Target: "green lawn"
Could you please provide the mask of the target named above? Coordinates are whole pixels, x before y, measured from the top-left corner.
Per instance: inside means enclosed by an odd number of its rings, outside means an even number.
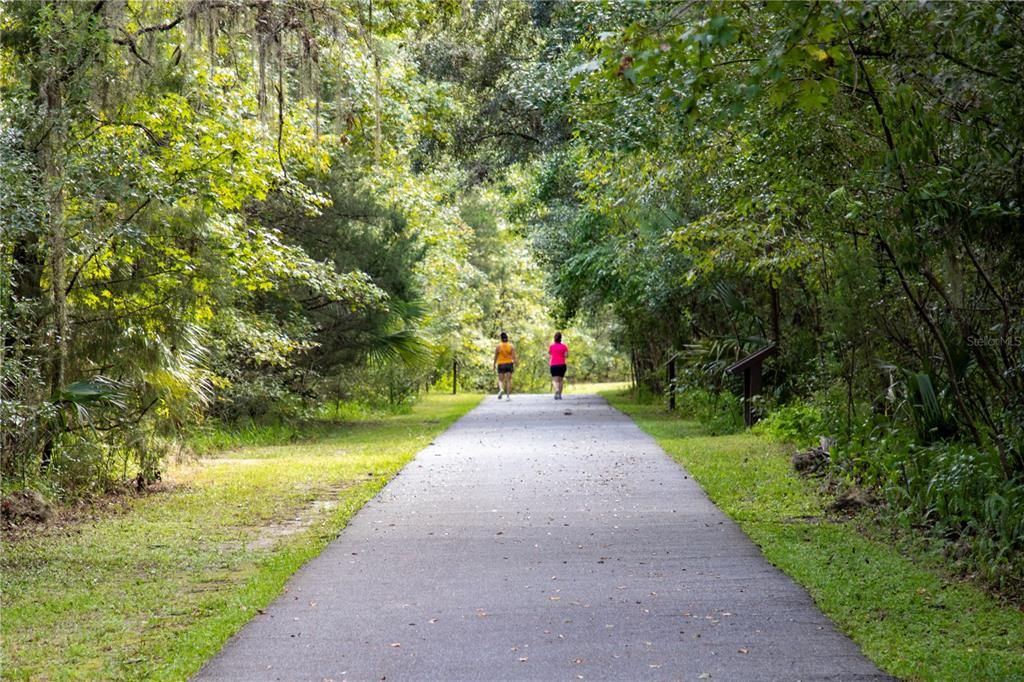
[[[789,450],[749,433],[711,437],[701,425],[669,414],[660,406],[640,405],[623,394],[605,393],[614,406],[629,415],[695,477],[715,503],[740,524],[771,562],[805,586],[825,613],[860,645],[865,653],[881,667],[899,678],[929,680],[1024,680],[1024,612],[1000,605],[992,597],[971,585],[953,582],[926,568],[925,557],[902,556],[892,545],[868,539],[858,529],[858,523],[827,518],[823,510],[828,501],[822,497],[815,482],[798,478],[789,465]]]
[[[0,563],[2,591],[2,675],[4,679],[60,680],[185,679],[221,647],[228,637],[279,593],[288,577],[339,533],[350,517],[422,448],[481,399],[479,395],[429,395],[408,414],[370,419],[342,425],[315,441],[275,447],[244,448],[168,472],[175,489],[132,500],[123,512],[21,541],[5,543]]]

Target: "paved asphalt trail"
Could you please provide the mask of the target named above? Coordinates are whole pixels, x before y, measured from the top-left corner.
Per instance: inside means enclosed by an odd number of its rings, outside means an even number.
[[[511,402],[489,397],[423,451],[355,517],[341,536],[295,575],[280,598],[243,628],[194,679],[199,680],[738,680],[887,679],[817,609],[805,591],[767,563],[746,536],[707,499],[697,484],[633,423],[596,396],[568,396],[558,403],[548,396],[516,395]]]

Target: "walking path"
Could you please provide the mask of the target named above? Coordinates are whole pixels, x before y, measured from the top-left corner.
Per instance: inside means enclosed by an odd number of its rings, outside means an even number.
[[[285,594],[249,623],[198,675],[196,680],[736,680],[887,679],[817,609],[804,590],[767,563],[746,536],[707,499],[697,484],[633,423],[596,396],[568,396],[559,403],[547,396],[517,395],[509,402],[491,397],[438,438],[353,519],[341,536],[292,578]]]

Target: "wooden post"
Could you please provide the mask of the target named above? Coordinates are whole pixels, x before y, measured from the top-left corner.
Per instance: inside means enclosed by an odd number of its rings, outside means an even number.
[[[452,391],[452,395],[457,395],[457,359],[453,357],[452,368],[453,380]]]
[[[631,377],[635,394],[639,397],[639,375],[637,365],[636,354],[635,350],[631,352],[630,359]]]
[[[744,421],[747,426],[752,426],[757,420],[757,416],[753,410],[753,397],[761,393],[762,383],[762,365],[765,359],[777,353],[777,346],[772,344],[753,353],[730,366],[726,371],[737,374],[742,373],[743,379],[743,407]]]
[[[676,410],[676,364],[675,357],[673,357],[668,364],[669,407],[669,410]]]
[[[743,383],[744,387],[743,404],[743,411],[744,421],[747,426],[752,426],[755,422],[755,415],[752,408],[753,397],[758,394],[759,390],[754,387],[760,383],[761,373],[761,366],[757,365],[743,370]]]

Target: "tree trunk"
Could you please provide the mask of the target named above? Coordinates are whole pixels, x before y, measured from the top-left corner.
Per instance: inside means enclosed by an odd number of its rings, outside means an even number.
[[[775,282],[774,276],[770,282],[771,306],[771,316],[772,340],[777,346],[781,344],[781,317],[779,289]]]
[[[38,146],[38,160],[42,173],[43,186],[46,197],[46,210],[42,230],[46,237],[46,245],[49,252],[46,273],[49,279],[46,295],[49,320],[43,335],[44,347],[49,349],[46,375],[51,396],[56,396],[65,384],[68,358],[69,322],[66,291],[67,279],[64,185],[63,144],[64,139],[63,102],[60,79],[56,67],[51,67],[42,80],[39,94],[44,114],[42,118],[45,137]],[[52,449],[52,435],[46,438],[42,454],[41,467],[44,471],[49,467]]]

